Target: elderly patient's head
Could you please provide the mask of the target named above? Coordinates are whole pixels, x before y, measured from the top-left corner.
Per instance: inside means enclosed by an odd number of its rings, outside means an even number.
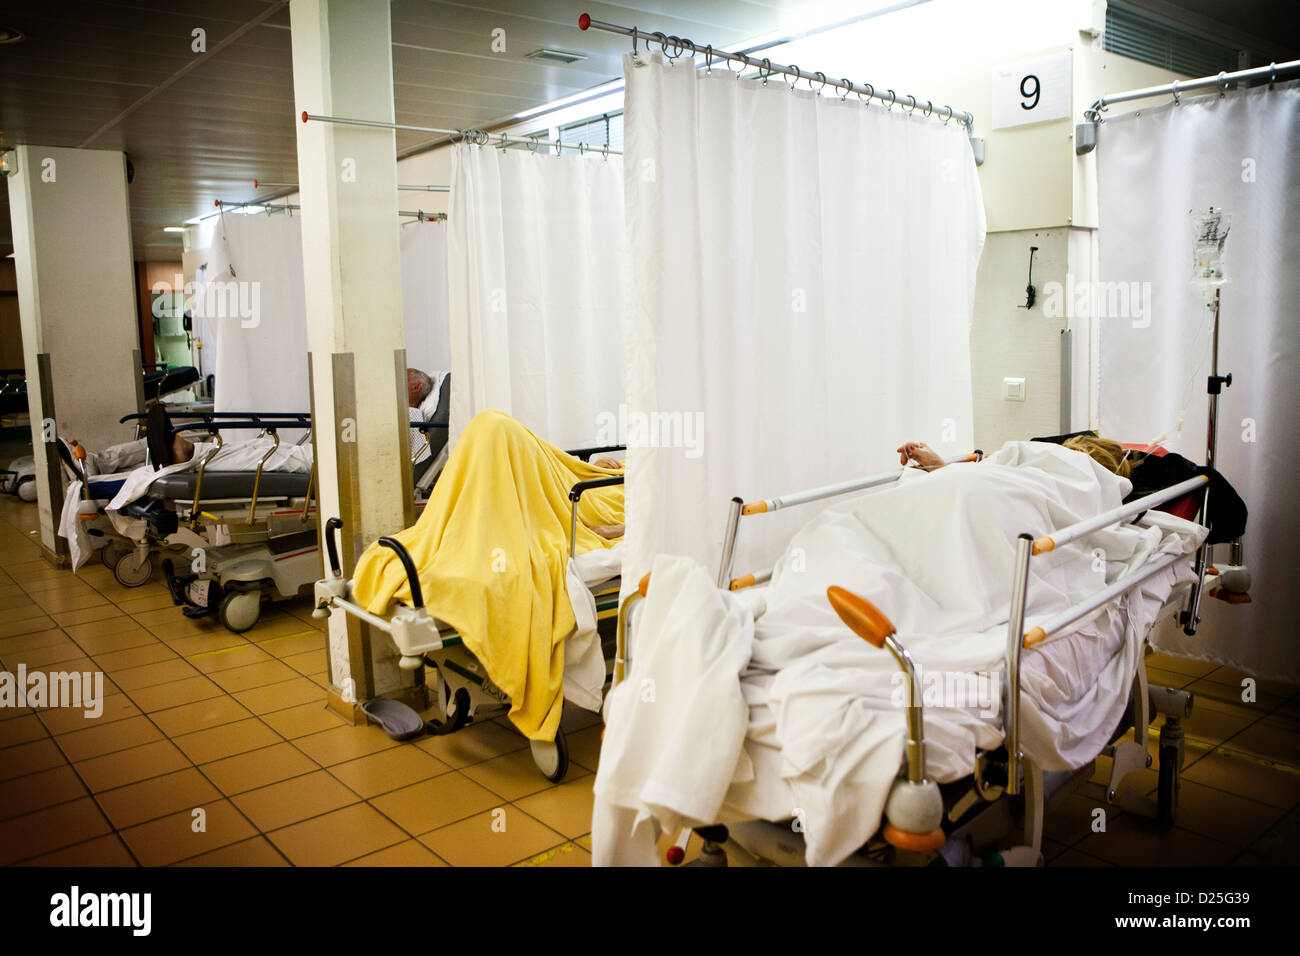
[[[425,372],[412,368],[407,368],[408,404],[411,408],[418,408],[432,392],[434,385],[432,378]]]
[[[1122,477],[1129,477],[1136,462],[1135,457],[1118,442],[1097,436],[1085,435],[1076,435],[1064,441],[1064,447],[1087,454],[1108,470]]]

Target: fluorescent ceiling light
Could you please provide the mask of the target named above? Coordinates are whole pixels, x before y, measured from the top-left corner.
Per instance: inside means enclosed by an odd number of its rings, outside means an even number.
[[[587,59],[585,54],[547,49],[540,49],[526,55],[526,58],[542,61],[568,64]]]
[[[168,227],[164,227],[162,231],[169,233],[181,233],[185,232],[185,226],[170,226]]]

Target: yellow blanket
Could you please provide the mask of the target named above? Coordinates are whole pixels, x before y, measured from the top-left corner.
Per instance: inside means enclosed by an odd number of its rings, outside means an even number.
[[[408,549],[417,568],[428,612],[455,628],[491,678],[511,699],[510,719],[529,739],[553,740],[561,717],[565,639],[576,624],[566,587],[571,488],[576,482],[618,474],[572,457],[497,410],[480,412],[464,430],[417,524],[394,536]],[[361,556],[354,573],[354,599],[372,613],[384,614],[393,601],[412,601],[402,565],[392,551],[372,544]],[[586,526],[623,522],[623,486],[615,485],[585,493],[579,504],[578,552],[612,546]]]

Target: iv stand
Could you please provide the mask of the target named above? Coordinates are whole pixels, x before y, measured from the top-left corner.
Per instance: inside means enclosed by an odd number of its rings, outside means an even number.
[[[1215,467],[1217,447],[1218,398],[1224,387],[1231,387],[1233,374],[1219,375],[1218,365],[1221,289],[1216,288],[1213,302],[1214,318],[1212,338],[1211,372],[1207,379],[1208,409],[1206,465],[1210,468]],[[1187,609],[1180,615],[1185,635],[1194,635],[1200,620],[1199,613],[1207,566],[1213,559],[1213,546],[1206,541],[1200,548],[1196,563],[1197,582],[1190,595]],[[1200,516],[1203,524],[1208,521],[1209,484],[1207,483],[1202,499]],[[1239,538],[1233,541],[1231,560],[1235,565],[1240,565],[1241,543]]]

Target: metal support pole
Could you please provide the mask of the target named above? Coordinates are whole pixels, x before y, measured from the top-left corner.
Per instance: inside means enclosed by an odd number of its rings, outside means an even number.
[[[1014,567],[1014,575],[1008,627],[1006,660],[1003,678],[1004,718],[1004,743],[1008,755],[1006,792],[1013,796],[1019,794],[1021,787],[1021,769],[1022,755],[1020,751],[1019,729],[1020,666],[1024,635],[1024,626],[1030,561],[1032,556],[1033,537],[1022,533],[1018,538]]]

